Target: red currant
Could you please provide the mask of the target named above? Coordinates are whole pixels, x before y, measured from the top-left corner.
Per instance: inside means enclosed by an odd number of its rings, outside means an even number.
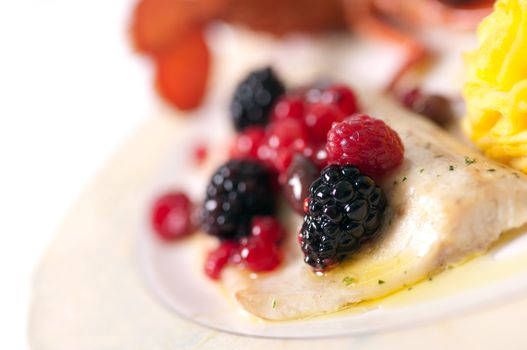
[[[317,103],[309,107],[304,120],[309,132],[310,141],[315,142],[326,142],[327,134],[334,122],[340,122],[346,117],[338,108],[333,105],[322,103]]]
[[[292,96],[288,96],[282,98],[278,101],[274,107],[273,112],[271,117],[271,121],[274,122],[281,120],[287,119],[291,119],[302,120],[304,113],[304,103],[302,97]]]
[[[346,116],[357,113],[359,109],[356,96],[350,88],[344,85],[340,84],[335,84],[325,89],[323,92],[320,100],[324,103],[334,105]]]
[[[251,232],[251,236],[258,237],[264,241],[272,243],[276,243],[280,241],[284,236],[284,232],[282,227],[280,223],[276,218],[269,216],[264,216],[260,217],[254,217],[252,220]]]
[[[254,272],[270,271],[276,268],[280,263],[280,257],[277,245],[272,242],[267,242],[258,237],[248,237],[250,238],[241,241],[240,252],[241,262],[245,267]]]
[[[245,158],[258,159],[258,149],[261,145],[265,139],[265,130],[261,127],[248,127],[244,131],[237,135],[231,150],[231,154],[232,158]]]
[[[191,233],[193,229],[191,217],[192,215],[193,206],[189,199],[184,193],[178,192],[173,192],[164,195],[156,200],[151,211],[151,224],[156,234],[162,239],[168,241],[174,240],[185,236]]]
[[[206,274],[211,278],[216,280],[219,279],[222,270],[236,252],[238,249],[238,243],[231,241],[224,241],[214,250],[209,253],[206,259],[205,265],[204,269]]]

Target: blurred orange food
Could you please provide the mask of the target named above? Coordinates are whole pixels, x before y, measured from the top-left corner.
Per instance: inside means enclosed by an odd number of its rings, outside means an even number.
[[[429,54],[422,42],[413,35],[412,29],[416,31],[425,26],[447,26],[455,28],[473,28],[483,16],[489,13],[493,0],[139,0],[133,13],[130,28],[132,41],[137,51],[153,57],[156,64],[156,85],[161,96],[174,107],[184,110],[196,108],[204,96],[211,57],[203,38],[203,28],[213,20],[222,20],[280,36],[292,32],[318,33],[348,27],[362,35],[373,36],[400,46],[406,53],[407,59],[390,84],[390,91],[405,73]]]
[[[198,28],[179,40],[177,45],[166,51],[154,57],[156,68],[156,86],[160,95],[168,102],[183,110],[193,109],[199,106],[203,98],[206,88],[210,64],[210,54],[204,38],[203,31]]]

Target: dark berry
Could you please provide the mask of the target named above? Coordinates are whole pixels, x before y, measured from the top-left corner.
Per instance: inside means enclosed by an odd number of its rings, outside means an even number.
[[[248,235],[250,231],[251,218],[258,215],[269,215],[274,212],[275,206],[270,173],[261,163],[251,160],[231,160],[219,168],[213,175],[207,187],[206,196],[200,215],[202,229],[206,232],[222,239],[235,239]]]
[[[419,88],[415,88],[402,93],[398,96],[401,103],[406,107],[426,117],[439,126],[444,127],[451,123],[455,117],[451,103],[449,99],[443,96],[435,94],[424,94]]]
[[[177,239],[185,236],[189,234],[193,231],[192,218],[193,205],[189,199],[184,193],[178,192],[172,192],[164,195],[156,200],[151,211],[151,223],[156,234],[161,238],[168,241]]]
[[[309,193],[309,189],[312,183],[318,176],[319,172],[316,166],[307,158],[297,153],[293,158],[292,162],[287,171],[286,179],[283,188],[284,195],[290,205],[298,213],[302,215],[304,214],[304,201],[307,197]]]
[[[359,171],[356,167],[348,165],[344,166],[332,165],[325,168],[318,179],[313,182],[307,202],[304,220],[299,236],[301,248],[304,254],[304,261],[317,270],[326,270],[334,266],[359,248],[362,243],[374,237],[378,231],[386,205],[385,195],[371,178]]]
[[[270,67],[251,72],[236,88],[230,109],[234,124],[235,129],[239,131],[244,129],[252,125],[265,125],[268,123],[271,111],[278,98],[282,96],[285,91],[284,87]]]
[[[359,168],[363,172],[372,176],[381,176],[400,165],[402,162],[404,154],[404,147],[397,133],[381,120],[373,118],[363,114],[356,114],[339,123],[335,123],[328,134],[327,148],[329,160],[331,164],[345,165],[353,165]]]
[[[415,102],[412,108],[415,112],[419,113],[429,118],[433,122],[439,126],[444,127],[451,123],[454,119],[454,113],[452,109],[451,103],[446,97],[439,95],[433,94],[429,94],[431,95],[426,95],[419,99]]]

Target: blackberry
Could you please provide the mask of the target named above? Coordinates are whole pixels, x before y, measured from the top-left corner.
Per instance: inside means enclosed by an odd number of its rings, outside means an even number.
[[[275,208],[275,202],[272,193],[272,185],[270,172],[262,165],[254,160],[230,160],[219,168],[213,175],[206,191],[206,198],[200,213],[200,220],[202,229],[209,234],[224,239],[237,239],[249,234],[252,216],[272,215]]]
[[[308,197],[308,204],[300,234],[301,247],[305,257],[304,261],[317,270],[325,270],[332,267],[340,262],[351,253],[358,249],[363,242],[373,237],[380,227],[382,216],[386,206],[386,201],[384,193],[375,183],[373,179],[359,171],[356,167],[349,165],[342,166],[330,165],[322,170],[320,177],[314,181],[310,188],[310,193]]]
[[[263,69],[251,72],[236,88],[230,107],[235,129],[240,131],[252,125],[266,125],[269,120],[271,110],[274,104],[280,96],[284,94],[285,90],[284,86],[278,79],[271,68],[268,67]]]

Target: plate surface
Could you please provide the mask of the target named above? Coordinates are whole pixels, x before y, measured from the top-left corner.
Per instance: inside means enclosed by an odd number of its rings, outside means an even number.
[[[217,150],[230,134],[224,125],[227,97],[236,81],[248,68],[272,62],[283,72],[295,72],[288,76],[288,84],[301,83],[323,75],[341,80],[349,78],[351,83],[378,81],[364,65],[353,66],[350,62],[365,62],[363,50],[337,57],[337,52],[346,45],[346,40],[314,45],[301,38],[287,44],[257,41],[250,35],[240,34],[232,45],[232,32],[223,34],[229,40],[217,40],[217,65],[212,83],[219,88],[209,97],[208,106],[201,111],[207,117],[196,123],[191,119],[178,119],[164,111],[155,114],[99,174],[71,210],[41,262],[34,283],[29,332],[32,348],[39,350],[147,349],[319,349],[324,347],[363,349],[422,349],[425,343],[428,350],[449,348],[508,349],[524,349],[527,345],[524,328],[527,318],[525,239],[512,237],[509,244],[499,246],[485,258],[440,274],[432,283],[424,282],[378,303],[360,306],[363,312],[335,314],[330,317],[287,323],[262,323],[240,313],[217,286],[206,280],[201,272],[202,260],[195,240],[189,240],[179,245],[163,245],[153,239],[145,217],[153,197],[167,189],[182,186],[195,198],[199,198],[203,189],[201,185],[215,165],[206,165],[202,175],[191,173],[199,180],[188,181],[191,172],[182,170],[181,161],[189,157],[188,147],[205,140]],[[339,338],[279,340],[237,336],[215,330],[267,337],[297,337],[347,335]],[[460,86],[450,79],[459,75],[440,72],[435,75],[449,78],[428,83],[436,87]],[[322,53],[321,46],[335,50],[331,55]],[[378,75],[384,75],[388,69],[379,64]],[[453,284],[460,288],[444,289],[436,286]],[[216,137],[201,131],[217,129]],[[448,59],[446,66],[459,68],[459,62],[453,65]],[[483,278],[487,273],[498,279]]]

